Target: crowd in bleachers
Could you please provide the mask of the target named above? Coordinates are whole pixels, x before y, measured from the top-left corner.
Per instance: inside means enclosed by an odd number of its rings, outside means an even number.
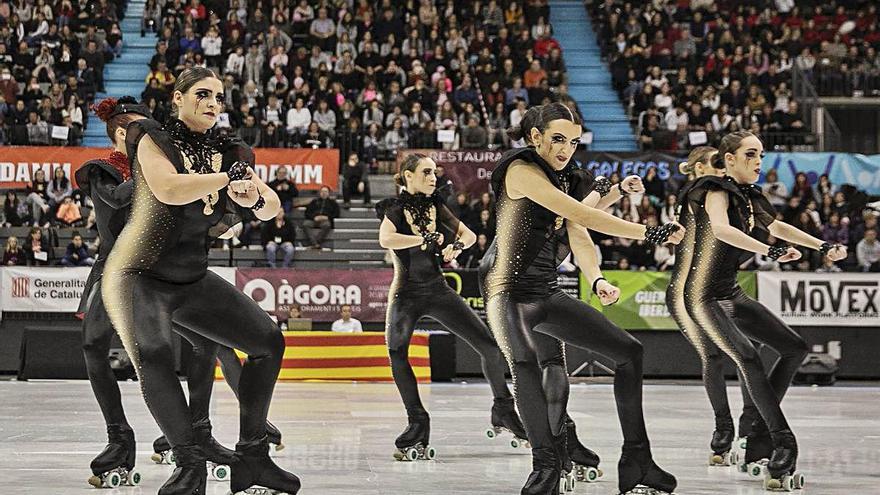
[[[602,53],[611,67],[614,86],[629,109],[642,149],[683,149],[703,142],[691,142],[691,133],[705,132],[709,144],[717,142],[721,134],[745,128],[763,136],[770,147],[794,147],[812,144],[812,134],[792,94],[791,72],[800,69],[823,96],[880,96],[880,34],[876,2],[865,0],[800,1],[778,0],[774,2],[712,1],[708,0],[635,2],[610,0],[585,2],[597,28]]]
[[[564,64],[559,45],[551,36],[546,0],[519,2],[446,0],[371,1],[315,1],[241,2],[237,0],[212,2],[208,10],[196,0],[190,3],[168,2],[162,7],[151,2],[145,12],[144,29],[158,31],[159,41],[142,96],[160,118],[168,115],[168,95],[180,70],[197,65],[213,68],[225,78],[226,108],[219,125],[256,147],[339,147],[344,158],[354,151],[373,169],[381,159],[391,158],[399,148],[484,148],[508,145],[503,129],[521,118],[520,102],[536,104],[557,99],[574,103],[567,95]]]
[[[123,45],[119,23],[127,2],[123,0],[16,0],[0,2],[0,145],[79,145],[87,122],[88,107],[97,93],[103,89],[103,66],[119,55]]]

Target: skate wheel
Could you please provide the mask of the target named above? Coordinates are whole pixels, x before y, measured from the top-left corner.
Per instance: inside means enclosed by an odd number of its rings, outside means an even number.
[[[803,489],[805,485],[805,476],[801,473],[796,473],[793,475],[794,487],[796,489]]]
[[[720,455],[712,453],[709,457],[709,465],[711,466],[715,466],[723,464],[723,457]]]
[[[602,471],[592,467],[588,467],[584,473],[584,480],[589,483],[596,482],[598,478],[602,476]]]
[[[763,476],[764,472],[764,466],[758,463],[750,463],[748,466],[748,472],[751,477],[755,478],[759,478]]]
[[[737,465],[739,462],[740,457],[738,452],[732,450],[729,452],[729,456],[728,461],[729,461],[728,465]]]
[[[494,439],[497,436],[496,433],[493,428],[487,428],[485,432],[486,436],[490,439]]]
[[[521,445],[520,440],[515,438],[510,441],[510,446],[515,449],[520,447]]]
[[[211,473],[214,479],[218,481],[228,481],[230,474],[230,470],[228,465],[216,465],[212,467]]]
[[[136,470],[130,470],[126,476],[125,483],[130,486],[138,486],[142,480],[142,476],[140,472]]]
[[[738,440],[739,449],[743,450],[744,451],[747,447],[747,437],[743,437]]]
[[[428,460],[432,460],[434,459],[436,455],[436,451],[433,447],[429,446],[424,450],[423,454],[425,459]]]
[[[103,478],[103,485],[110,488],[116,488],[120,486],[122,482],[122,478],[118,472],[113,472],[106,474]]]

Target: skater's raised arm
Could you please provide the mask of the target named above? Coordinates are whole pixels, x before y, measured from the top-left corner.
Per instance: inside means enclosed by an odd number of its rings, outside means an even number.
[[[821,240],[789,224],[779,221],[775,221],[768,226],[769,233],[775,237],[792,243],[804,247],[822,252],[832,261],[838,261],[847,257],[847,247],[839,244],[832,245]]]
[[[705,208],[710,220],[711,229],[715,237],[719,240],[735,247],[758,254],[767,255],[781,262],[793,261],[800,258],[800,253],[796,248],[788,247],[783,255],[776,252],[771,253],[772,247],[753,238],[736,228],[730,225],[728,218],[728,194],[723,191],[709,191],[706,197]]]
[[[512,199],[527,198],[557,214],[573,221],[587,228],[613,236],[639,240],[644,240],[648,232],[646,226],[623,220],[605,212],[578,202],[555,187],[546,176],[537,166],[518,159],[511,166],[506,179],[506,192]],[[676,245],[683,238],[684,228],[675,222],[676,230],[669,233],[667,241]]]

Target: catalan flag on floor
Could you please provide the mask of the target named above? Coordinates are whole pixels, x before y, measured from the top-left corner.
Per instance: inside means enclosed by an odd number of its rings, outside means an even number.
[[[384,332],[345,333],[322,331],[283,331],[286,347],[279,380],[351,381],[364,381],[393,382]],[[409,350],[409,360],[419,383],[430,383],[431,377],[429,350],[429,335],[425,333],[415,333],[412,338]],[[222,378],[222,373],[218,365],[215,377]],[[236,351],[240,358],[246,357],[244,353]]]

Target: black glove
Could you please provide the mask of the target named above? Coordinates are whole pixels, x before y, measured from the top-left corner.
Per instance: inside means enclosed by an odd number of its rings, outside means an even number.
[[[767,256],[771,259],[775,261],[787,253],[789,246],[787,245],[783,245],[779,246],[770,246]]]
[[[600,194],[600,197],[604,197],[609,194],[612,188],[612,184],[610,180],[602,176],[600,176],[595,178],[593,186],[593,189]]]
[[[434,232],[422,232],[423,242],[421,247],[423,251],[427,249],[432,245],[436,245],[438,240],[440,239],[441,233],[436,231]]]
[[[823,257],[828,255],[828,253],[832,250],[842,246],[839,244],[832,244],[828,242],[824,242],[820,247],[819,251]]]
[[[243,180],[249,177],[248,169],[249,165],[247,162],[241,161],[236,161],[226,172],[230,182],[238,180]]]
[[[663,225],[646,228],[645,236],[645,240],[656,245],[662,245],[666,243],[671,235],[679,229],[679,225],[672,223],[667,223]]]

